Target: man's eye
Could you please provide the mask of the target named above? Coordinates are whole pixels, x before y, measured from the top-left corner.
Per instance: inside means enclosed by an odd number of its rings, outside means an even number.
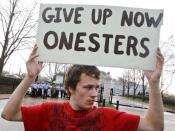
[[[86,87],[89,89],[90,89],[93,87],[91,86]]]
[[[99,86],[96,86],[96,90],[100,89],[99,88]]]
[[[86,86],[83,88],[91,89],[93,87],[91,86]]]
[[[96,90],[100,89],[99,88],[99,86],[98,86],[86,85],[88,86],[84,86],[84,88],[89,89],[89,90],[94,88]]]

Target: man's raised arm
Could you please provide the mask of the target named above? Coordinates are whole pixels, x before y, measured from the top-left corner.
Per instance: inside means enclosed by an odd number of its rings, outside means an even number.
[[[148,80],[149,84],[149,107],[144,117],[142,118],[141,119],[139,124],[138,131],[163,131],[164,127],[164,122],[163,105],[162,98],[160,93],[159,84],[161,74],[163,67],[164,59],[160,51],[160,49],[157,49],[157,54],[156,59],[157,57],[156,66],[156,67],[154,71],[145,71],[145,74]]]
[[[37,46],[35,45],[32,51],[32,52],[29,57],[28,61],[26,63],[27,71],[27,75],[25,77],[12,94],[9,99],[3,110],[1,115],[4,119],[12,121],[22,121],[21,106],[22,100],[26,93],[28,89],[32,83],[36,78],[42,69],[43,68],[42,64],[39,64],[35,59],[39,56],[36,54],[37,50]]]

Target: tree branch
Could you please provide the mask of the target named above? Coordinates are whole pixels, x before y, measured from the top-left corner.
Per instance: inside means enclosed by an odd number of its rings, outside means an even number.
[[[3,49],[3,45],[1,41],[0,44],[2,47]]]
[[[4,35],[5,37],[5,32],[6,34],[5,30],[7,27],[8,25],[5,17],[0,11],[1,18],[1,22],[3,30]]]

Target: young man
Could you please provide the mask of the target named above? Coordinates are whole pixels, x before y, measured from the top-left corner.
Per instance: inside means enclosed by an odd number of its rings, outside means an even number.
[[[100,71],[94,66],[77,65],[73,65],[68,71],[65,78],[65,86],[70,96],[70,101],[61,103],[57,102],[49,102],[38,105],[30,106],[23,106],[21,105],[23,97],[32,83],[43,68],[42,64],[39,63],[34,59],[38,57],[36,53],[38,47],[35,46],[26,64],[28,72],[26,76],[13,93],[9,99],[2,113],[2,117],[7,120],[14,121],[23,121],[26,131],[86,131],[146,131],[162,131],[164,127],[163,106],[161,97],[159,89],[159,83],[161,72],[163,67],[164,59],[159,49],[157,51],[157,60],[156,67],[154,71],[145,71],[145,74],[149,82],[149,108],[146,113],[144,117],[140,117],[140,116],[123,112],[113,109],[105,107],[95,107],[94,103],[97,96],[99,85],[99,79]]]

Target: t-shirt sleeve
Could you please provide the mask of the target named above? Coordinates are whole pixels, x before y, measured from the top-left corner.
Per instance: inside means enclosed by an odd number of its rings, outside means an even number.
[[[42,130],[42,128],[41,130],[42,126],[43,112],[42,108],[43,104],[38,104],[40,105],[26,106],[22,106],[21,109],[22,113],[22,117],[24,124],[25,131],[37,131]]]
[[[140,117],[139,115],[130,114],[125,112],[121,112],[121,111],[110,108],[104,108],[104,112],[106,120],[106,121],[110,122],[113,127],[114,130],[119,131],[137,131],[138,125],[139,125]]]

